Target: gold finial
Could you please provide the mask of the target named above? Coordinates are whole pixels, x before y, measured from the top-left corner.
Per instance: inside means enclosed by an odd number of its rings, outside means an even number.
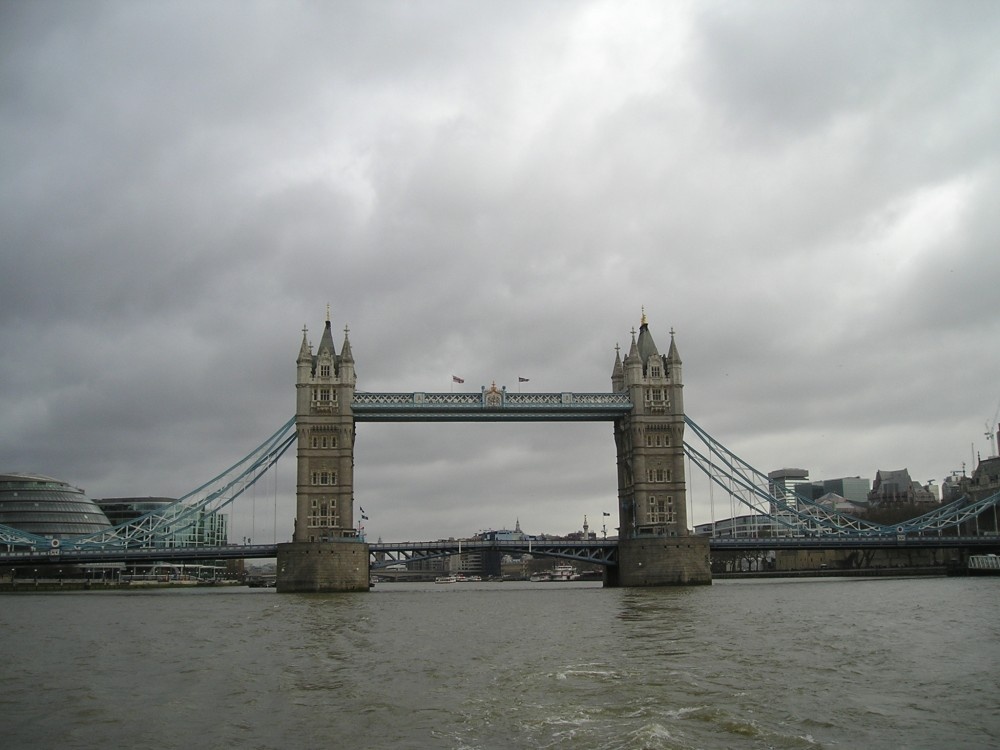
[[[645,312],[644,306],[645,305],[641,306],[642,314],[641,321],[641,325],[647,325],[647,320]]]

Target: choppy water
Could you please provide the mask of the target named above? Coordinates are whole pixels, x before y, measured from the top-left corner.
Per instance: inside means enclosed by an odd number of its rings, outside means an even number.
[[[1000,744],[1000,579],[941,579],[723,581],[692,589],[607,589],[584,583],[381,584],[369,594],[283,595],[260,589],[130,591],[16,595],[0,598],[4,683],[0,698],[0,742],[4,748],[498,748],[988,748]]]

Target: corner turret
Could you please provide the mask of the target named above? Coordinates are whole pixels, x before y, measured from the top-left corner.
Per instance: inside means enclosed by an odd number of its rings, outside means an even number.
[[[616,343],[615,350],[616,354],[612,374],[612,392],[618,392],[623,391],[625,387],[624,380],[624,373],[623,364],[620,355],[620,348]]]
[[[356,381],[356,376],[354,366],[354,360],[348,334],[349,334],[349,327],[345,325],[344,330],[344,339],[340,356],[340,380],[346,384],[354,385]]]

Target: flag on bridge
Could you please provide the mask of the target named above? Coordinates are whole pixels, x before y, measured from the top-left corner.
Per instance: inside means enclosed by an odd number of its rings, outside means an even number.
[[[518,380],[518,382],[521,383],[525,382],[529,382],[529,378],[521,377],[519,375]]]
[[[452,382],[460,384],[464,384],[465,380],[464,379],[454,375],[452,377]]]

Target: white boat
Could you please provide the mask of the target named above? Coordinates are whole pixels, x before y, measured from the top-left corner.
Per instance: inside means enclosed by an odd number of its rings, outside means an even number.
[[[563,581],[578,580],[580,576],[574,566],[569,564],[556,564],[552,571],[552,576],[553,580]]]
[[[575,567],[570,564],[557,564],[551,570],[538,572],[531,575],[528,579],[533,582],[560,581],[568,581],[579,580],[580,576]]]
[[[435,578],[435,584],[445,584],[456,583],[458,579],[453,575],[448,575],[446,576],[440,576]]]

